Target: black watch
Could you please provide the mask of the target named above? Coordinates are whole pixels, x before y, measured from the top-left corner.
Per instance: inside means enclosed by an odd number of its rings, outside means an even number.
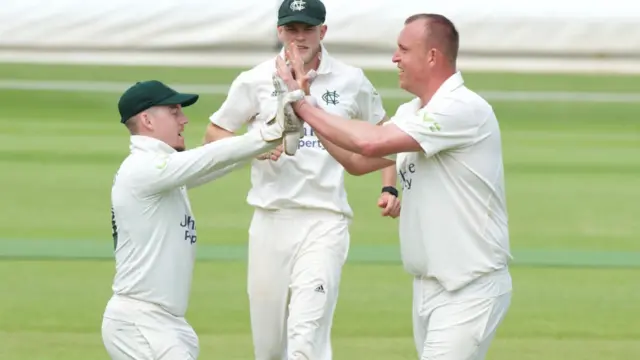
[[[399,193],[398,191],[395,187],[391,186],[386,186],[382,188],[382,193],[387,192],[396,197],[396,199],[399,195]]]

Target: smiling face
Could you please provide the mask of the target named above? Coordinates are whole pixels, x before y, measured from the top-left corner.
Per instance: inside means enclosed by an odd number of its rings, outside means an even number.
[[[326,33],[327,29],[326,25],[313,26],[301,23],[291,23],[278,27],[278,38],[282,43],[287,45],[293,43],[298,49],[305,64],[309,64],[316,59],[321,51],[321,43]]]
[[[153,137],[164,142],[179,152],[185,150],[185,141],[182,134],[187,123],[188,119],[182,110],[182,105],[169,105],[167,106],[159,106],[153,107],[139,114],[137,121],[137,129],[139,134]]]
[[[449,77],[455,73],[459,42],[458,32],[452,22],[444,16],[435,14],[417,14],[410,17],[405,21],[405,25],[398,37],[398,47],[393,56],[392,60],[399,69],[399,81],[402,88],[426,101]]]
[[[426,28],[423,21],[415,21],[406,25],[401,32],[398,38],[398,47],[393,56],[392,61],[397,64],[399,71],[399,77],[400,87],[413,94],[419,96],[421,89],[428,81],[432,73],[435,62],[434,54],[435,50],[428,47],[425,40],[426,36]]]

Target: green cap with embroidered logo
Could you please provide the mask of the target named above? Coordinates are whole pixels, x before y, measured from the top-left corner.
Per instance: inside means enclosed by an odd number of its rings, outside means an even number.
[[[121,96],[118,103],[118,108],[121,118],[121,123],[125,123],[130,118],[154,106],[169,105],[180,105],[184,107],[190,106],[197,102],[199,95],[195,94],[191,94],[179,93],[163,83],[157,80],[150,80],[136,83],[126,90]]]
[[[302,23],[313,26],[317,26],[322,24],[325,22],[326,14],[326,9],[321,0],[284,0],[279,8],[277,25],[280,26],[292,23]]]

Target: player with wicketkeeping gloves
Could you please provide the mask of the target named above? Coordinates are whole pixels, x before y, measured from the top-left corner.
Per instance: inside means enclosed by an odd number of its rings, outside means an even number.
[[[344,166],[328,153],[312,127],[292,124],[287,129],[282,157],[267,153],[251,163],[251,187],[246,200],[254,209],[248,233],[248,249],[247,290],[255,360],[298,359],[331,360],[333,356],[331,341],[331,331],[338,298],[343,266],[347,258],[350,245],[350,227],[354,214],[348,200],[344,182],[345,172],[356,173],[357,167]],[[282,44],[298,48],[304,58],[305,75],[310,72],[316,76],[306,92],[318,99],[319,106],[332,113],[380,127],[388,119],[380,96],[362,69],[345,63],[332,56],[322,44],[328,28],[325,23],[326,9],[321,0],[283,0],[278,10],[277,35]],[[283,89],[271,78],[277,67],[275,56],[241,73],[233,80],[226,98],[220,108],[211,115],[205,136],[206,142],[216,142],[235,135],[245,127],[252,129],[271,119],[278,110],[276,104]],[[380,171],[383,185],[380,193],[374,193],[383,216],[397,217],[400,212],[395,165],[393,163]]]

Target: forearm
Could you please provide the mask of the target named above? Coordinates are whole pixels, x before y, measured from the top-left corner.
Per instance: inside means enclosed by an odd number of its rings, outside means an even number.
[[[358,176],[373,172],[383,168],[386,170],[389,166],[394,164],[393,161],[382,158],[371,158],[343,149],[327,140],[320,135],[318,137],[327,151],[329,152],[332,157],[342,165],[349,174]],[[395,181],[393,183],[395,186]]]
[[[234,133],[224,129],[212,123],[209,123],[206,129],[204,137],[203,144],[205,144],[225,138],[231,137],[235,135]]]
[[[198,164],[197,167],[201,168],[203,173],[219,170],[225,167],[244,160],[249,160],[256,156],[277,146],[278,142],[265,142],[262,138],[259,131],[257,129],[240,136],[226,137],[203,146],[204,150],[204,154],[199,154],[194,160],[194,164]]]
[[[278,142],[265,142],[262,138],[260,133],[257,129],[242,135],[221,139],[191,150],[175,153],[170,156],[157,166],[159,171],[153,177],[152,191],[160,191],[192,183],[200,182],[203,177],[207,177],[211,173],[244,160],[249,160],[260,154],[277,146]]]
[[[383,168],[381,172],[382,174],[382,181],[383,187],[390,186],[391,186],[395,187],[397,183],[397,171],[396,166],[394,161],[393,164],[387,167]],[[391,160],[386,160],[389,161]]]
[[[223,168],[204,175],[186,184],[187,188],[191,189],[208,183],[226,175],[234,171],[243,167],[248,164],[253,160],[247,159],[227,166]]]
[[[295,104],[295,110],[298,115],[314,129],[314,131],[322,136],[328,141],[346,150],[359,154],[366,155],[371,152],[370,145],[373,144],[375,139],[381,136],[384,132],[383,128],[363,121],[346,121],[342,118],[328,113],[304,101]]]

